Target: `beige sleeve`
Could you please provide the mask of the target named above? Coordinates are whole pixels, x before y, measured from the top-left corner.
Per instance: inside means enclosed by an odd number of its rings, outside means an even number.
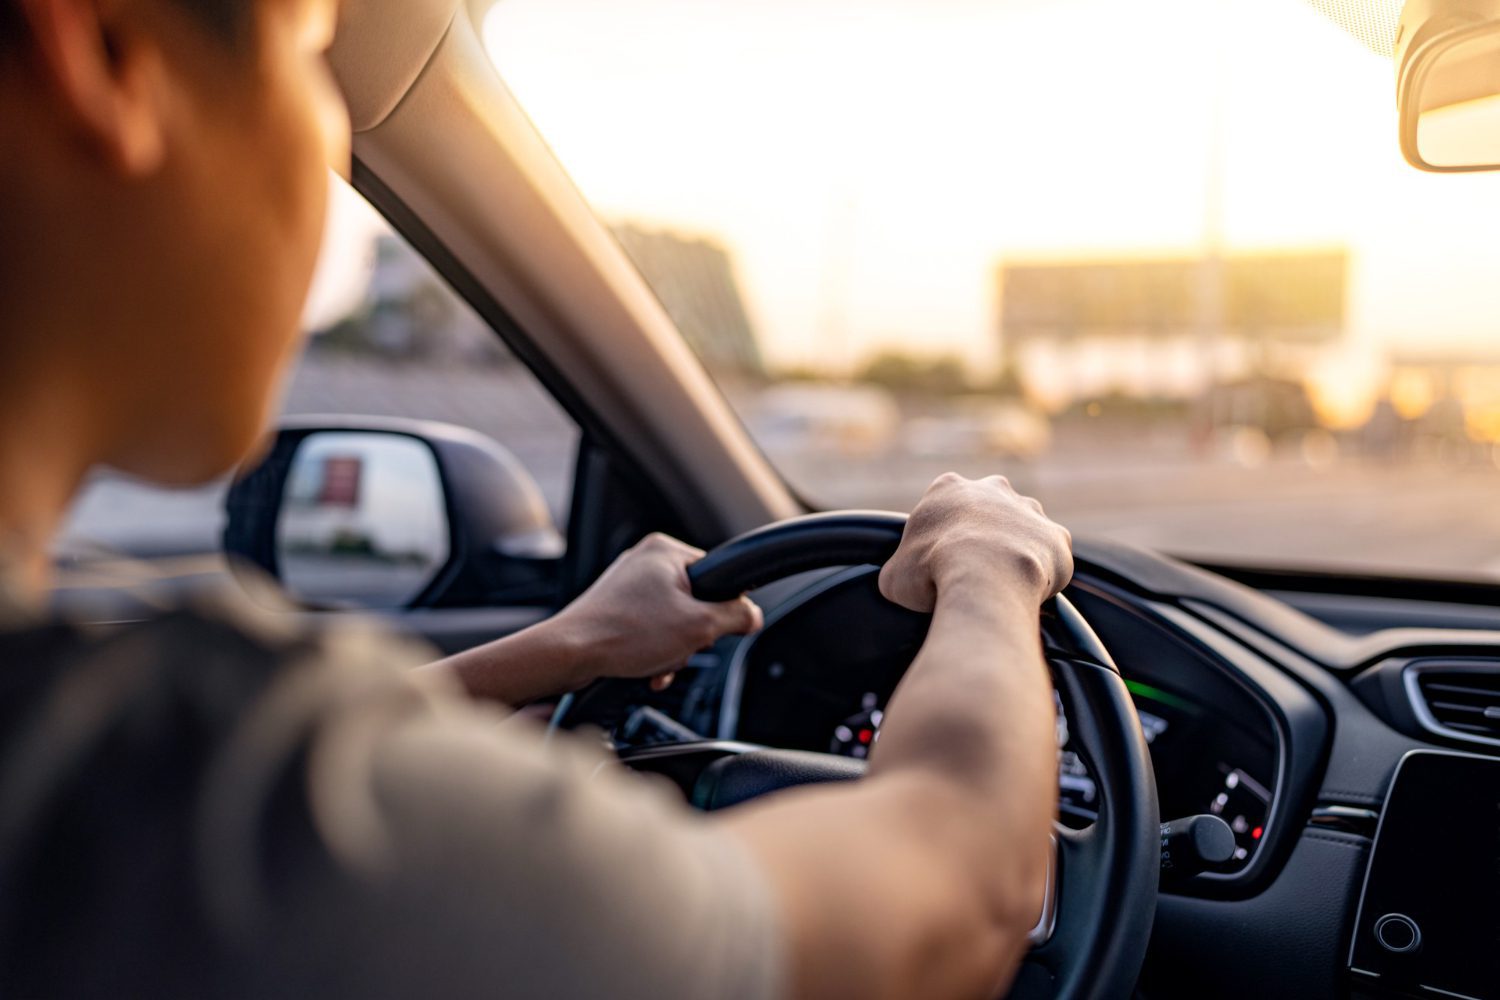
[[[728,1000],[768,1000],[781,994],[782,954],[767,880],[739,845],[668,797],[674,795],[575,745],[545,748],[523,720],[499,726],[474,713],[458,711],[405,723],[381,742],[371,773],[392,849],[394,898],[446,929],[424,940],[434,951],[426,965],[451,976],[454,994],[489,988],[506,997],[721,998]]]
[[[545,746],[534,722],[491,712],[449,692],[430,690],[380,669],[373,672],[346,635],[333,662],[312,670],[337,691],[315,699],[323,705],[304,757],[314,839],[333,864],[314,863],[318,878],[277,876],[292,892],[269,902],[274,919],[253,934],[261,954],[274,954],[283,971],[265,984],[272,993],[294,985],[321,995],[455,997],[769,1000],[784,994],[784,953],[768,880],[742,848],[654,780],[631,774],[601,751],[570,735]]]

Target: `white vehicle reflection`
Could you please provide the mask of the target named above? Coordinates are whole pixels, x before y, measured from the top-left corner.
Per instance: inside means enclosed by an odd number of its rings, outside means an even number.
[[[283,510],[277,526],[277,554],[283,581],[294,596],[305,601],[354,600],[367,607],[400,606],[414,598],[449,557],[449,533],[439,473],[431,450],[418,440],[394,435],[353,432],[323,432],[310,435],[297,451],[286,484]]]

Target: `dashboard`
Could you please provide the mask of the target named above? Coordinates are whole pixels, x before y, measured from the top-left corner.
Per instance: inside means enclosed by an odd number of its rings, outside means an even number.
[[[874,573],[856,570],[834,577],[778,610],[756,641],[746,644],[731,666],[719,736],[767,745],[866,758],[875,746],[890,698],[925,638],[926,618],[890,605],[879,596]],[[1277,767],[1277,740],[1261,706],[1247,693],[1225,684],[1178,685],[1170,670],[1147,672],[1134,670],[1127,680],[1153,760],[1163,821],[1206,813],[1222,818],[1235,833],[1235,856],[1217,871],[1231,874],[1245,869],[1264,839],[1273,801]],[[1097,815],[1097,789],[1086,762],[1074,749],[1068,733],[1067,705],[1057,697],[1060,821],[1077,829],[1089,825]],[[830,629],[827,624],[841,620],[852,627]]]
[[[1074,543],[1079,568],[1068,596],[1113,656],[1134,702],[1149,747],[1163,821],[1207,813],[1222,818],[1234,831],[1235,857],[1220,868],[1162,881],[1137,997],[1146,1000],[1179,997],[1255,998],[1269,994],[1366,1000],[1436,997],[1500,1000],[1500,816],[1500,591],[1391,580],[1386,583],[1262,571],[1254,585],[1151,553],[1097,541]],[[698,740],[703,748],[770,746],[861,759],[876,751],[893,694],[926,637],[927,619],[884,602],[872,569],[856,567],[778,582],[755,595],[767,612],[767,627],[749,638],[726,640],[681,685],[611,708],[617,717],[651,714],[656,730],[614,726],[617,748],[648,753],[653,743]],[[1058,697],[1059,822],[1079,828],[1094,822],[1100,802],[1088,761],[1069,737],[1069,705]],[[1069,651],[1049,642],[1046,655],[1059,662]]]

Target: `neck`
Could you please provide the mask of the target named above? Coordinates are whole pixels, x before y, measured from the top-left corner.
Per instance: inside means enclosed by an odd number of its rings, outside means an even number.
[[[0,351],[0,557],[16,574],[15,584],[30,596],[41,595],[49,585],[51,572],[50,545],[83,478],[98,457],[85,421],[89,406],[66,377],[49,377],[34,365],[35,359],[19,359]],[[0,330],[16,330],[5,317],[0,318]],[[35,343],[42,339],[28,336],[25,340]]]
[[[38,596],[50,583],[52,541],[88,469],[107,457],[112,407],[109,361],[101,361],[100,331],[116,330],[129,314],[122,303],[129,291],[103,279],[128,264],[128,257],[98,239],[105,228],[92,223],[113,204],[64,170],[25,171],[23,162],[0,165],[0,260],[0,567],[16,575],[13,583]],[[0,147],[33,122],[29,111],[0,105]]]

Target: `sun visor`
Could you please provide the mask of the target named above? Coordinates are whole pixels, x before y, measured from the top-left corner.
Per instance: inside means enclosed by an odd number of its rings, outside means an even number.
[[[347,103],[354,133],[378,127],[407,93],[436,49],[459,6],[459,0],[346,0],[328,59]]]

